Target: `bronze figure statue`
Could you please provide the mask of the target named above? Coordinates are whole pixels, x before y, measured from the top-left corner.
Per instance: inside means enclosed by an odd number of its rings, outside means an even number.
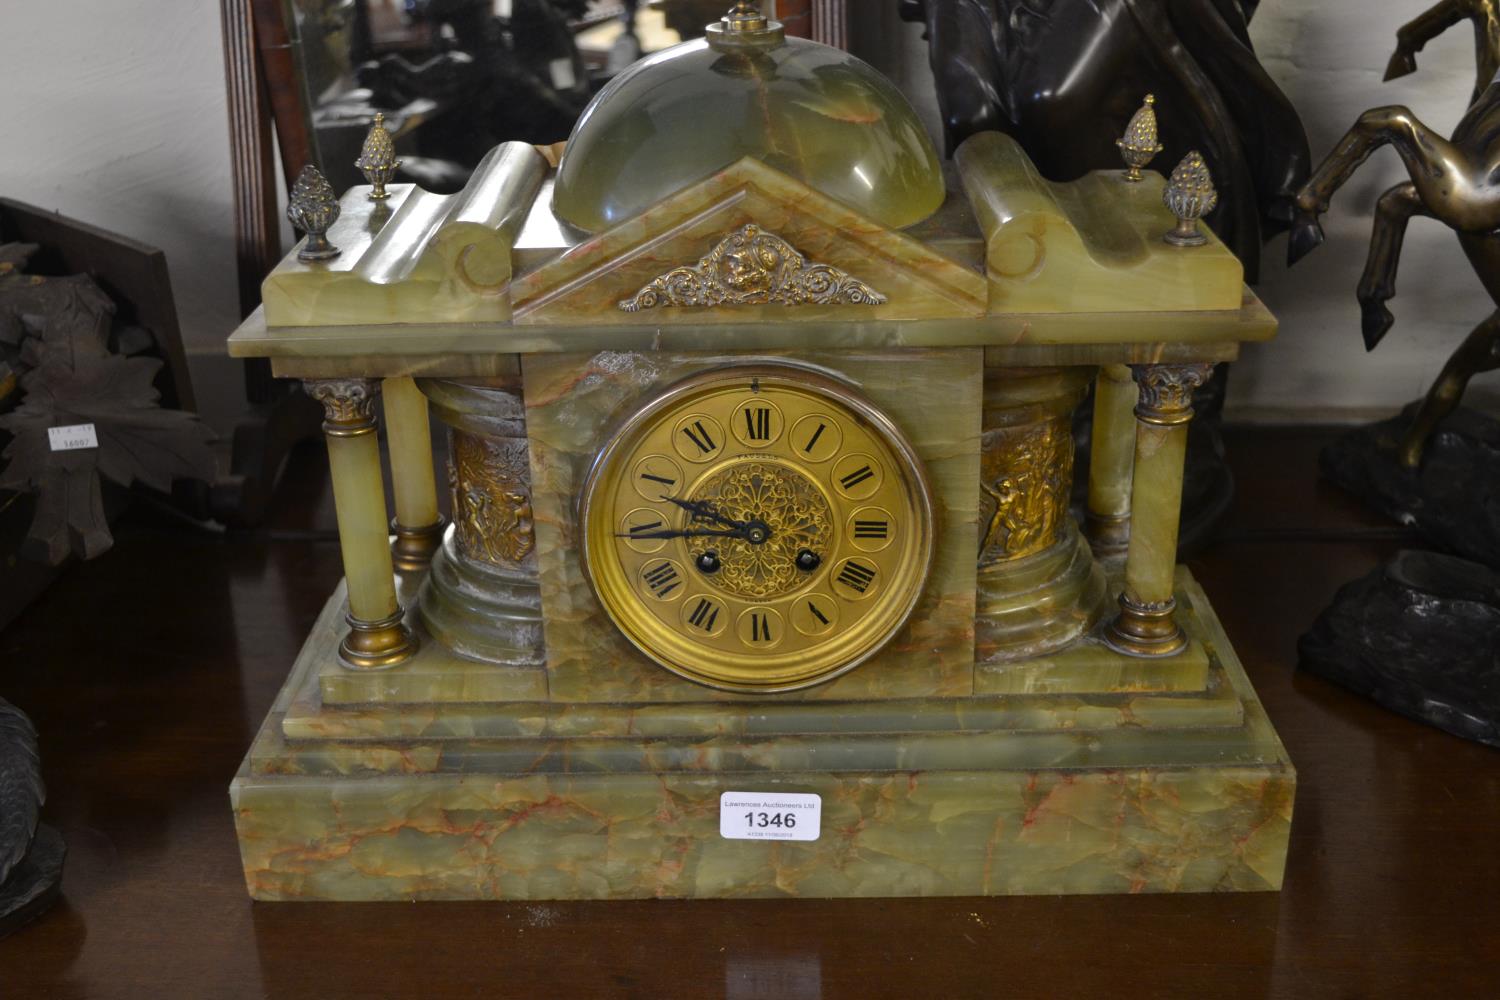
[[[1500,507],[1493,498],[1500,478],[1500,423],[1457,405],[1471,376],[1500,366],[1500,309],[1479,324],[1452,356],[1424,399],[1391,419],[1351,430],[1320,452],[1322,475],[1452,554],[1405,550],[1363,578],[1347,584],[1299,642],[1299,668],[1349,688],[1396,712],[1468,739],[1500,746],[1500,690],[1495,686],[1500,618]],[[1471,106],[1447,140],[1426,126],[1405,107],[1383,107],[1364,112],[1299,193],[1288,255],[1293,262],[1323,242],[1318,218],[1332,196],[1376,149],[1393,145],[1411,177],[1378,199],[1369,252],[1358,290],[1366,349],[1374,349],[1394,322],[1385,304],[1395,293],[1395,278],[1407,224],[1414,215],[1436,218],[1453,230],[1472,266],[1497,306],[1500,302],[1500,81],[1495,75],[1500,59],[1500,0],[1443,0],[1401,29],[1386,80],[1414,71],[1414,55],[1424,44],[1463,18],[1474,20],[1480,78]]]
[[[1476,274],[1500,307],[1500,161],[1500,80],[1489,85],[1456,126],[1450,140],[1440,136],[1402,105],[1377,108],[1365,112],[1297,195],[1298,218],[1289,243],[1289,262],[1294,263],[1321,243],[1324,237],[1317,217],[1327,210],[1332,196],[1376,149],[1389,144],[1396,149],[1411,178],[1385,192],[1378,200],[1368,259],[1358,287],[1365,344],[1372,351],[1395,321],[1385,303],[1394,296],[1397,267],[1407,224],[1414,215],[1435,218],[1453,229]],[[1471,376],[1500,367],[1500,312],[1499,308],[1476,327],[1450,358],[1420,406],[1399,445],[1398,457],[1404,468],[1418,468],[1426,441],[1438,423],[1456,409]]]
[[[949,153],[977,131],[999,130],[1015,137],[1047,178],[1066,182],[1094,170],[1118,168],[1120,156],[1115,140],[1145,93],[1155,94],[1164,154],[1160,162],[1177,163],[1191,150],[1200,150],[1220,190],[1221,202],[1209,224],[1245,264],[1248,281],[1257,280],[1261,243],[1291,225],[1293,195],[1306,177],[1311,163],[1306,136],[1296,110],[1259,63],[1247,31],[1255,0],[900,0],[903,18],[925,23]]]
[[[0,698],[0,939],[37,916],[58,899],[66,848],[58,831],[40,822],[40,809],[45,797],[37,747],[36,731],[26,714]]]
[[[1415,56],[1429,42],[1451,27],[1466,19],[1472,22],[1475,35],[1477,79],[1469,103],[1474,104],[1500,69],[1500,0],[1439,0],[1435,5],[1397,30],[1397,47],[1388,64],[1383,80],[1388,81],[1410,74],[1416,70]]]

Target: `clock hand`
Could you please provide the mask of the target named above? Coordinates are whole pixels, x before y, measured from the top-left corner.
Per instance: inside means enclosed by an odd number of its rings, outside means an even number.
[[[644,540],[668,540],[682,538],[692,538],[707,537],[749,539],[745,528],[737,528],[732,530],[713,529],[667,530],[648,532],[617,532],[616,537]]]
[[[749,522],[736,521],[719,514],[710,501],[690,501],[664,496],[663,500],[690,512],[695,520],[706,520],[743,530],[749,527]]]

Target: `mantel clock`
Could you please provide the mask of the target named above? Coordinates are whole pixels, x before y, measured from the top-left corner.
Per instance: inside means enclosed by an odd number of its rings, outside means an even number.
[[[1195,385],[1276,327],[1217,238],[1183,239],[1214,198],[1206,169],[1096,173],[1065,185],[1046,182],[1014,142],[995,132],[969,138],[946,173],[909,104],[888,80],[842,51],[791,37],[750,3],[739,3],[702,39],[653,56],[619,75],[591,104],[557,162],[521,142],[496,147],[463,191],[442,197],[396,181],[330,198],[322,185],[305,185],[296,208],[324,256],[289,255],[263,283],[264,305],[229,340],[234,355],[263,357],[322,403],[345,570],[231,788],[248,888],[259,899],[574,898],[903,895],[1269,889],[1280,886],[1296,776],[1201,588],[1175,561],[1185,439]],[[1093,386],[1094,424],[1084,517],[1073,516],[1073,414]],[[795,822],[740,829],[750,802],[797,803]],[[431,419],[447,433],[445,476],[433,460]]]

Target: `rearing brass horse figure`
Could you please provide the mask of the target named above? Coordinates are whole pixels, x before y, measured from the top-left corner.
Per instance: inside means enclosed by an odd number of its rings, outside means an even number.
[[[1470,104],[1477,102],[1484,89],[1500,70],[1500,0],[1440,0],[1434,6],[1397,30],[1397,49],[1389,61],[1383,80],[1388,81],[1410,74],[1416,70],[1415,55],[1430,41],[1465,19],[1472,22],[1475,35],[1477,76]]]
[[[1401,105],[1365,111],[1296,196],[1297,217],[1289,241],[1289,263],[1294,263],[1324,241],[1318,217],[1328,209],[1331,197],[1378,147],[1389,144],[1397,150],[1412,179],[1385,192],[1378,201],[1367,262],[1358,287],[1366,349],[1373,350],[1395,321],[1384,303],[1394,296],[1398,261],[1407,224],[1414,215],[1435,218],[1452,228],[1476,273],[1494,301],[1500,307],[1500,79],[1492,79],[1455,128],[1451,139],[1442,138]],[[1499,309],[1476,327],[1448,361],[1400,442],[1398,456],[1403,467],[1418,468],[1426,441],[1439,422],[1456,409],[1471,376],[1500,367],[1500,313]],[[1467,6],[1460,0],[1446,0],[1433,10]],[[1490,0],[1481,5],[1493,14],[1500,3]]]

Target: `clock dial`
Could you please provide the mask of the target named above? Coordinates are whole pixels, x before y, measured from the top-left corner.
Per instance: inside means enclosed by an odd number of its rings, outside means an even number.
[[[718,368],[678,383],[631,414],[607,442],[583,486],[580,512],[585,570],[605,611],[634,646],[668,669],[700,683],[732,690],[787,691],[826,681],[870,658],[903,626],[926,585],[933,545],[932,504],[920,461],[894,424],[852,389],[828,377],[787,364]]]

